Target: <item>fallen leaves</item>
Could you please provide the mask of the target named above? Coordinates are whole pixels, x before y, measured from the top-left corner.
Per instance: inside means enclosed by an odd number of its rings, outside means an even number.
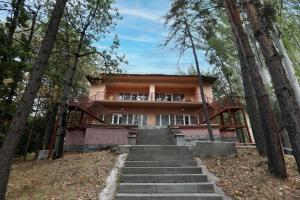
[[[267,169],[267,159],[261,157],[252,149],[239,149],[238,157],[234,158],[207,158],[202,160],[208,169],[210,171],[220,178],[218,185],[230,196],[234,199],[241,200],[257,200],[255,199],[264,200],[300,200],[300,178],[294,158],[290,156],[286,156],[285,158],[288,174],[288,180],[282,180],[275,177],[270,174]]]
[[[79,153],[67,154],[61,159],[51,161],[47,160],[41,161],[34,161],[18,162],[13,165],[8,187],[7,199],[30,200],[59,200],[74,199],[79,200],[94,199],[98,199],[98,195],[100,191],[104,186],[106,177],[114,165],[116,160],[116,155],[108,151],[99,151],[101,152],[85,153]]]

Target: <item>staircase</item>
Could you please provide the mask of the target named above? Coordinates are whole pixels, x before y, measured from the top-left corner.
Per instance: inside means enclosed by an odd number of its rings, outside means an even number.
[[[171,139],[170,136],[168,128],[154,128],[150,129],[139,129],[138,132],[137,141],[137,145],[169,145],[173,144]]]
[[[129,153],[121,174],[119,187],[116,196],[116,200],[223,200],[222,196],[216,194],[214,188],[214,184],[208,182],[208,179],[206,175],[202,173],[202,168],[198,166],[187,146],[163,145],[138,145],[134,146],[130,146]],[[139,141],[141,142],[146,141],[147,136]],[[148,142],[155,142],[154,137]]]
[[[102,119],[99,118],[100,114],[104,113],[109,114],[107,113],[111,113],[111,111],[103,106],[97,101],[96,96],[95,94],[94,96],[88,97],[84,97],[76,100],[74,99],[70,100],[69,106],[69,110],[76,110],[78,109],[83,111],[87,114],[95,119],[100,121],[103,123]]]

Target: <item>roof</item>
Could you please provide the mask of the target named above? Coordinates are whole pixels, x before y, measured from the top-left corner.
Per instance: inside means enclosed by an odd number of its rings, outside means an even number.
[[[101,74],[97,77],[88,76],[86,77],[91,84],[96,83],[96,82],[99,83],[99,81],[106,79],[106,81],[108,77],[116,78],[117,77],[125,77],[123,78],[138,77],[175,77],[180,78],[180,77],[184,78],[188,78],[189,77],[197,79],[198,77],[198,75],[187,75],[163,74]],[[203,81],[208,82],[212,84],[216,81],[217,78],[212,76],[203,75],[201,76]]]

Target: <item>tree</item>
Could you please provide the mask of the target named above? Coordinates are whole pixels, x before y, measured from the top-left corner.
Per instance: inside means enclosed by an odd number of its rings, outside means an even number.
[[[196,51],[196,45],[194,41],[195,36],[192,34],[192,30],[197,29],[204,29],[200,26],[208,26],[214,21],[206,21],[205,19],[201,21],[194,21],[198,18],[190,18],[188,10],[189,3],[188,1],[184,0],[175,0],[172,4],[170,9],[168,13],[165,17],[165,24],[170,26],[170,32],[166,41],[164,45],[168,44],[173,40],[175,40],[176,45],[182,53],[191,48],[192,50],[195,61],[198,78],[200,90],[201,97],[203,106],[205,120],[206,120],[210,140],[213,141],[215,140],[212,130],[208,112],[207,103],[206,98],[204,92],[204,86],[200,70],[199,63]],[[196,24],[196,28],[191,26]]]
[[[221,14],[218,19],[217,22],[213,28],[213,34],[208,36],[203,48],[206,52],[206,56],[210,64],[215,65],[213,72],[216,77],[218,77],[214,85],[214,96],[217,98],[221,98],[224,96],[245,96],[245,100],[248,114],[258,153],[262,156],[266,156],[266,149],[262,126],[255,96],[251,81],[249,78],[249,72],[240,69],[240,64],[244,61],[239,61],[238,57],[240,57],[237,52],[234,39],[232,38],[230,26],[225,15]],[[246,139],[244,131],[237,132],[237,136],[240,141],[245,142]],[[222,13],[222,8],[215,5],[217,11]],[[213,6],[212,2],[208,3]],[[198,13],[202,13],[200,9]]]
[[[275,118],[270,102],[261,77],[259,73],[257,65],[255,60],[255,56],[251,48],[248,37],[243,28],[239,10],[238,9],[234,0],[225,0],[225,5],[228,15],[229,22],[231,23],[233,31],[233,35],[236,39],[237,43],[237,47],[241,52],[245,61],[245,65],[241,65],[241,67],[247,67],[250,73],[251,80],[255,91],[255,95],[258,103],[259,111],[263,126],[264,134],[266,141],[268,157],[268,168],[271,173],[279,177],[283,178],[287,177],[286,169],[282,150],[279,130]]]
[[[102,51],[101,52],[90,46],[91,41],[96,40],[101,37],[101,34],[107,33],[109,28],[114,27],[114,20],[119,18],[118,13],[113,13],[112,3],[115,1],[89,0],[84,2],[74,1],[69,2],[70,6],[67,7],[66,18],[66,48],[67,54],[66,58],[67,72],[63,92],[59,127],[56,139],[55,148],[55,154],[53,154],[53,158],[59,158],[63,156],[63,143],[66,132],[68,109],[68,103],[71,89],[72,89],[74,78],[79,65],[80,59],[86,56],[89,56],[96,53],[103,61],[106,68],[113,67],[111,68],[116,69],[119,61],[123,62],[123,58],[119,57],[115,60],[112,59],[112,52],[119,44],[117,38],[114,41],[111,52]],[[77,42],[75,38],[76,45],[74,52],[72,52],[68,34],[68,29],[71,28],[80,36]],[[73,59],[73,62],[71,66],[71,59]]]
[[[293,151],[293,155],[297,163],[299,173],[300,171],[300,110],[296,98],[295,93],[287,77],[287,75],[282,62],[282,58],[280,54],[276,48],[271,37],[270,33],[270,29],[272,26],[269,21],[264,18],[264,9],[268,10],[272,8],[271,5],[266,5],[265,9],[258,1],[255,5],[252,1],[248,1],[243,0],[243,7],[246,12],[253,29],[254,35],[258,42],[262,50],[266,66],[267,66],[271,76],[275,92],[281,111],[284,122],[285,127],[287,130],[291,143]]]
[[[33,67],[29,82],[26,87],[15,115],[13,119],[7,135],[1,147],[0,152],[0,161],[1,159],[0,168],[0,200],[5,199],[5,194],[11,166],[14,156],[16,148],[22,135],[22,132],[25,126],[26,119],[31,111],[32,105],[41,84],[42,78],[45,72],[51,52],[54,46],[59,26],[66,4],[66,0],[57,0],[55,5],[51,16],[49,20],[48,27],[45,34],[38,56]]]

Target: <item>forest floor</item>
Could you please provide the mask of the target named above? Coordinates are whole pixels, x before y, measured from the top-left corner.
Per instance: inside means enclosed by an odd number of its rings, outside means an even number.
[[[283,180],[276,178],[269,173],[267,169],[267,158],[260,157],[256,152],[255,149],[246,149],[238,148],[238,156],[233,158],[222,158],[218,159],[214,158],[210,158],[202,159],[203,163],[207,167],[209,171],[216,175],[219,179],[218,186],[222,188],[226,194],[234,199],[241,200],[282,200],[300,200],[300,178],[294,158],[290,156],[285,156],[286,166],[287,166],[288,178],[287,180]]]
[[[101,152],[85,153],[75,153],[65,154],[63,158],[55,160],[31,161],[16,161],[13,165],[8,187],[7,199],[10,200],[14,199],[23,200],[59,200],[74,199],[78,200],[89,199],[98,199],[100,191],[104,186],[106,178],[113,167],[116,161],[117,156],[113,153],[109,151],[99,151]]]

